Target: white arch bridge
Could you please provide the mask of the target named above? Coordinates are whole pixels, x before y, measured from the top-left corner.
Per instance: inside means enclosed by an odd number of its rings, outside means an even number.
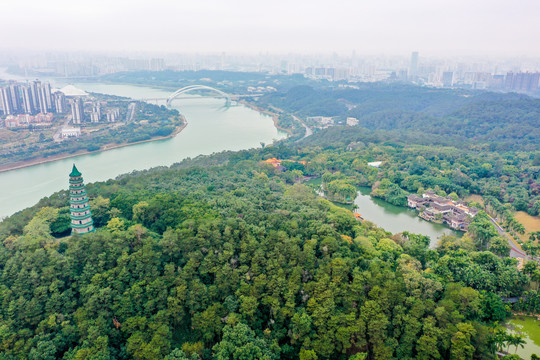
[[[240,98],[261,96],[263,94],[249,94],[245,95],[239,94],[233,94],[235,95],[228,94],[220,90],[209,86],[203,85],[190,85],[177,90],[167,98],[147,98],[139,99],[140,101],[155,102],[166,100],[167,107],[170,107],[173,100],[180,99],[188,99],[193,98],[187,96],[183,97],[184,94],[194,91],[206,90],[212,93],[211,97],[224,98],[226,102],[225,106],[230,106],[232,101]]]

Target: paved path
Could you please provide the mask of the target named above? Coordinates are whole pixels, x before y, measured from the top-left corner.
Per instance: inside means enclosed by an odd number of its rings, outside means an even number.
[[[302,120],[297,117],[293,115],[292,116],[294,119],[295,120],[300,122],[305,129],[306,130],[304,135],[301,139],[297,140],[299,141],[311,135],[312,135],[313,132],[312,131]]]
[[[305,129],[306,130],[304,136],[300,139],[296,140],[299,141],[313,134],[313,132],[301,119],[296,116],[291,114],[294,120],[300,122]],[[285,113],[285,111],[284,110],[271,105],[269,105],[269,108],[279,113]]]
[[[489,218],[501,236],[507,238],[508,241],[511,248],[510,255],[510,257],[518,258],[522,258],[526,260],[530,260],[529,256],[522,250],[520,249],[518,245],[494,219],[489,215],[488,216]]]

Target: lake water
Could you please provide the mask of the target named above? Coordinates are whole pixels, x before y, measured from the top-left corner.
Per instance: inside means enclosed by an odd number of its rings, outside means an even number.
[[[524,349],[519,346],[516,353],[524,359],[530,359],[532,354],[540,355],[540,320],[535,319],[534,317],[526,316],[518,316],[508,322],[509,327],[513,328],[512,332],[520,333],[524,335],[524,339],[527,343],[524,345]],[[515,347],[511,345],[509,353],[514,353]]]
[[[375,198],[370,196],[371,189],[367,187],[362,187],[359,192],[354,202],[358,207],[355,211],[361,214],[364,219],[374,223],[388,231],[394,233],[399,233],[405,231],[429,236],[431,240],[430,247],[436,247],[438,238],[444,235],[452,235],[461,237],[463,233],[451,229],[441,224],[429,222],[420,218],[415,210],[408,208],[393,205],[381,199]]]
[[[262,142],[268,144],[275,140],[286,138],[286,134],[276,129],[271,118],[242,105],[238,105],[224,108],[225,100],[213,98],[204,98],[193,96],[192,99],[184,99],[173,102],[173,107],[179,110],[188,121],[188,126],[174,138],[138,144],[93,154],[84,155],[0,173],[0,219],[32,205],[44,197],[68,187],[68,175],[74,162],[82,173],[86,183],[110,179],[124,173],[160,166],[167,166],[189,157],[228,150],[239,150],[260,147]],[[167,98],[172,92],[154,88],[124,85],[115,85],[96,83],[76,83],[72,85],[87,91],[135,98]],[[65,85],[57,82],[58,87]]]

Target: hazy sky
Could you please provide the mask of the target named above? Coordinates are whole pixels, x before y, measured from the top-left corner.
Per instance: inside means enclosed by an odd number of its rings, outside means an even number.
[[[540,56],[540,0],[326,0],[267,0],[88,0],[0,0],[0,48],[79,50],[157,51],[178,52],[250,52],[257,53],[261,51],[307,53],[337,52],[348,53],[354,50],[359,54],[407,54],[416,49],[423,54],[445,55],[458,54],[478,54],[516,56],[523,55]]]

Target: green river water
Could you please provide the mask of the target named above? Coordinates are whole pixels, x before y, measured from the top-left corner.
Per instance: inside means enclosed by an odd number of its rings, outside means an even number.
[[[187,119],[188,125],[182,132],[173,138],[133,145],[97,153],[84,155],[0,173],[0,218],[7,216],[34,204],[42,198],[67,187],[68,175],[73,163],[76,163],[86,182],[103,181],[134,170],[140,170],[158,166],[167,166],[189,157],[228,150],[239,150],[260,147],[262,142],[269,144],[275,140],[285,138],[286,134],[275,129],[272,118],[241,105],[224,108],[224,99],[193,97],[193,99],[184,99],[173,102],[173,107],[177,108]],[[103,93],[134,98],[167,98],[172,92],[154,88],[123,85],[83,83],[73,85],[87,91]],[[58,88],[64,84],[57,84]]]

